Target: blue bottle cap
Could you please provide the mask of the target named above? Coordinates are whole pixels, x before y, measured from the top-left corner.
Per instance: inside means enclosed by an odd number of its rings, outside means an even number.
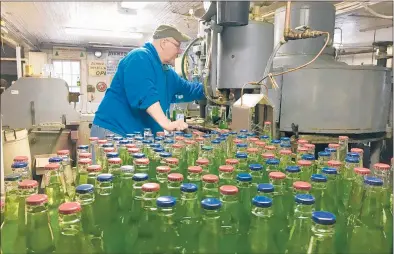
[[[322,173],[327,174],[337,174],[337,169],[335,168],[324,167],[323,169],[322,167]]]
[[[163,148],[159,146],[160,147],[154,148],[153,147],[153,151],[157,153],[161,153],[165,151],[164,148]]]
[[[80,145],[76,148],[79,150],[82,149],[80,150],[84,150],[88,149],[89,146],[87,145]]]
[[[248,173],[239,173],[236,178],[238,181],[245,182],[251,182],[252,180],[252,176]]]
[[[280,140],[283,141],[290,141],[290,138],[288,137],[281,137]]]
[[[134,159],[143,158],[145,158],[145,154],[143,153],[134,153],[133,156]]]
[[[164,140],[164,144],[174,144],[174,140],[169,139],[165,139],[167,140]]]
[[[169,138],[173,138],[174,136],[174,134],[170,133],[164,135],[166,136],[164,137]]]
[[[238,135],[237,138],[240,139],[245,139],[248,137],[245,135]]]
[[[102,145],[103,148],[108,148],[113,147],[115,146],[111,143],[107,143]]]
[[[112,181],[113,177],[113,175],[111,174],[104,173],[106,174],[99,174],[97,177],[97,181],[102,182],[107,182]]]
[[[168,152],[163,152],[159,153],[160,157],[164,158],[168,158],[172,156],[172,154]]]
[[[260,135],[260,139],[265,139],[263,140],[269,139],[269,136],[265,135],[261,136]]]
[[[217,139],[213,140],[210,142],[213,144],[220,144],[221,141]]]
[[[269,159],[267,159],[266,162],[266,164],[271,165],[279,165],[279,161],[280,163],[279,159],[273,158]]]
[[[229,133],[223,133],[219,136],[224,137],[226,137],[226,139],[229,135]]]
[[[49,158],[48,162],[51,163],[59,163],[63,161],[64,160],[60,157],[53,157]]]
[[[106,154],[106,157],[109,158],[118,158],[119,156],[120,155],[116,152],[110,152]]]
[[[162,196],[158,198],[157,197],[156,203],[157,207],[162,208],[174,207],[176,203],[176,198],[175,198],[171,196]]]
[[[145,139],[142,137],[135,137],[135,140],[138,141],[143,141]]]
[[[359,153],[353,152],[349,152],[348,154],[347,152],[347,157],[351,157],[358,158],[360,157]]]
[[[209,134],[205,134],[201,137],[206,138],[210,138],[211,135]]]
[[[217,135],[218,133],[218,131],[214,130],[213,129],[210,133],[211,135],[214,134],[212,135]]]
[[[282,141],[275,139],[277,140],[271,140],[271,143],[274,144],[280,144],[281,142]]]
[[[119,143],[123,145],[129,144],[130,141],[128,140],[120,140]]]
[[[383,184],[383,183],[382,179],[375,177],[370,176],[366,176],[364,179],[364,183],[368,185],[377,186],[382,186]]]
[[[263,184],[258,184],[257,189],[258,192],[269,193],[275,192],[274,191],[274,186],[272,184],[268,183],[261,183]]]
[[[250,132],[249,131],[246,135],[248,136],[246,137],[252,137],[256,136],[254,133]]]
[[[145,144],[151,144],[154,142],[151,140],[143,140],[142,143]]]
[[[327,182],[327,177],[325,175],[319,174],[313,174],[311,177],[311,181],[314,182]]]
[[[148,132],[152,130],[149,128],[144,128],[144,131]]]
[[[249,131],[246,129],[242,129],[241,128],[240,133],[247,133]]]
[[[263,169],[262,165],[258,164],[250,164],[249,167],[250,170],[253,171],[259,171]]]
[[[133,175],[132,180],[135,181],[140,182],[138,181],[143,181],[148,180],[148,174],[144,173],[137,173]]]
[[[331,153],[335,153],[337,150],[334,148],[325,148],[325,151]]]
[[[318,151],[318,156],[321,157],[329,157],[330,156],[330,152],[324,151],[320,151],[319,153]]]
[[[107,134],[106,137],[109,138],[114,138],[116,136],[113,134]]]
[[[235,145],[239,148],[246,148],[247,146],[247,144],[243,143],[239,143]]]
[[[133,134],[126,134],[126,137],[129,138],[134,138],[136,136]]]
[[[287,166],[286,168],[286,172],[292,173],[296,173],[301,171],[299,166],[293,165],[295,166]]]
[[[281,146],[279,147],[284,148],[291,148],[291,145],[287,143],[284,143],[279,145]]]
[[[316,211],[312,213],[312,219],[315,223],[323,225],[332,225],[336,223],[336,216],[333,214],[329,212],[323,211]]]
[[[140,131],[136,131],[132,133],[135,135],[141,135],[141,132]]]
[[[220,140],[222,143],[222,141],[226,141],[227,137],[225,136],[221,136],[217,138],[219,139],[217,140]]]
[[[246,159],[248,157],[247,154],[248,153],[236,153],[236,158]]]
[[[181,131],[176,131],[175,134],[175,136],[182,136],[185,134]]]
[[[202,208],[206,210],[217,210],[221,208],[222,204],[220,200],[215,198],[207,198],[203,200],[202,199],[201,204]]]
[[[154,149],[157,148],[161,147],[160,146],[160,144],[155,143],[151,143],[153,144],[150,144],[150,147]]]
[[[153,138],[154,135],[152,134],[145,134],[145,138]]]
[[[12,164],[11,167],[12,168],[14,169],[19,168],[24,168],[28,166],[29,165],[25,162],[16,162]]]
[[[312,154],[303,154],[302,157],[303,161],[304,160],[312,161],[315,160],[315,156]]]
[[[212,146],[204,146],[203,145],[202,150],[207,151],[211,151],[213,149]]]
[[[180,188],[182,192],[186,192],[190,193],[192,192],[196,192],[198,189],[197,185],[192,183],[183,183]]]
[[[359,158],[353,157],[348,157],[350,156],[346,157],[345,161],[349,163],[359,163]]]
[[[21,175],[17,173],[13,173],[13,174],[6,175],[4,178],[4,181],[17,181],[21,180]]]
[[[297,194],[295,197],[295,202],[300,204],[311,205],[315,203],[315,199],[312,195],[308,194]]]
[[[188,134],[184,134],[184,137],[189,139],[192,138],[192,134],[186,133]]]
[[[119,141],[123,140],[123,138],[119,136],[117,136],[112,139],[115,141]]]
[[[91,184],[83,184],[78,186],[77,186],[75,190],[77,194],[83,194],[90,193],[94,191],[94,186]]]
[[[134,166],[130,165],[122,165],[124,166],[120,166],[122,167],[120,168],[122,172],[127,173],[133,173],[134,171]]]
[[[160,136],[159,137],[155,137],[155,141],[160,141],[164,140],[164,137]]]
[[[257,207],[266,208],[271,207],[272,205],[272,199],[268,197],[262,196],[255,196],[252,200],[253,205]]]
[[[232,131],[228,134],[233,135],[237,135],[237,132],[236,131]]]

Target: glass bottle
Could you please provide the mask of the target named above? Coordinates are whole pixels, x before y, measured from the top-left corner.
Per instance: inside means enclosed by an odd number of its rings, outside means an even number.
[[[87,168],[88,175],[87,178],[87,184],[90,184],[96,187],[96,181],[97,177],[101,172],[102,169],[100,165],[89,165]]]
[[[316,211],[312,213],[312,219],[313,223],[312,228],[312,234],[311,238],[309,242],[308,253],[312,254],[335,253],[334,237],[335,233],[335,227],[336,219],[335,215],[329,212],[323,211]]]
[[[70,153],[69,150],[59,150],[58,152],[57,150],[57,155],[62,158],[61,165],[62,166],[60,171],[59,171],[62,183],[63,189],[66,194],[66,200],[71,201],[74,196],[75,190],[75,184],[76,172],[73,172],[71,165]],[[99,159],[98,155],[96,158]],[[75,174],[75,179],[74,177]]]
[[[283,150],[283,149],[279,151],[279,156],[280,160],[279,167],[281,172],[285,172],[286,167],[291,165],[292,161],[291,154],[292,156],[292,154],[291,150]]]
[[[281,144],[286,144],[291,145],[290,140],[290,138],[288,137],[282,137],[280,138]]]
[[[267,153],[271,153],[274,154],[275,156],[279,153],[278,152],[275,146],[271,145],[267,145],[265,146],[265,150]]]
[[[272,139],[274,140],[271,140],[271,145],[275,147],[275,151],[277,152],[281,149],[280,148],[281,141],[276,139]]]
[[[112,186],[111,201],[112,199],[111,208],[114,213],[118,213],[120,208],[118,200],[120,199],[122,191],[124,191],[121,189],[122,173],[121,166],[122,162],[120,158],[111,158],[108,160],[109,166],[109,168],[108,173],[112,175],[113,179],[112,180],[113,188]]]
[[[252,147],[247,149],[248,159],[248,164],[257,164],[261,161],[259,159],[258,148],[257,148]]]
[[[357,216],[362,206],[362,201],[364,194],[364,180],[365,176],[367,176],[371,174],[371,170],[367,168],[354,168],[355,175],[356,175],[352,185],[349,201],[348,210],[349,217],[348,218],[348,225],[352,225],[354,220]]]
[[[189,166],[188,169],[187,181],[196,185],[197,187],[197,196],[199,200],[201,199],[202,181],[202,168],[199,166]]]
[[[263,134],[264,135],[265,135],[269,137],[269,139],[272,139],[272,125],[270,121],[266,121],[265,123],[264,121]]]
[[[313,174],[311,177],[311,185],[312,183],[311,193],[315,198],[315,209],[317,210],[321,210],[322,208],[322,204],[323,200],[325,197],[325,195],[331,195],[328,193],[326,193],[327,185],[327,178],[325,175],[321,174]]]
[[[263,167],[259,164],[250,164],[249,166],[250,174],[252,177],[252,197],[256,195],[257,193],[257,185],[263,182]]]
[[[166,165],[170,167],[171,169],[171,173],[182,173],[179,167],[179,159],[175,158],[166,158],[165,161]]]
[[[136,154],[134,154],[134,164],[135,172],[138,173],[145,173],[149,175],[149,173],[151,173],[151,177],[152,177],[152,173],[153,172],[149,172],[149,164],[150,162],[148,158],[146,158],[138,156],[136,158]]]
[[[174,197],[179,200],[180,198],[180,187],[184,179],[182,174],[178,173],[170,173],[168,176],[168,187],[167,185],[169,195]]]
[[[115,153],[115,148],[111,147],[112,148],[105,148],[104,150],[106,154],[106,159],[104,163],[103,169],[103,173],[108,173],[108,160],[112,158],[118,158],[119,156],[119,155],[116,151]]]
[[[329,211],[335,214],[338,214],[338,202],[339,204],[338,196],[338,192],[337,188],[338,182],[338,172],[336,168],[332,168],[326,167],[321,170],[322,174],[326,176],[327,178],[327,188],[326,192],[331,194],[330,195],[326,195],[322,201],[322,210]]]
[[[345,159],[348,152],[348,147],[349,137],[345,136],[339,136],[339,144],[340,146],[338,150],[337,151],[337,157],[339,161],[343,162]]]
[[[210,162],[209,160],[204,158],[201,158],[196,160],[196,165],[201,167],[203,171],[202,175],[207,174],[209,174],[209,168],[210,168],[209,166]]]
[[[310,143],[304,145],[304,147],[308,149],[308,153],[313,155],[314,157],[315,153],[315,145],[313,144],[308,144]]]
[[[309,150],[307,150],[309,149],[303,146],[299,147],[297,149],[296,161],[301,160],[302,160],[302,156],[305,154],[307,154]]]
[[[266,160],[266,174],[270,175],[268,174],[271,172],[281,171],[280,170],[279,165],[280,161],[278,159],[274,158]]]
[[[272,153],[265,152],[267,153],[263,153],[261,156],[261,165],[262,163],[263,167],[266,167],[267,166],[266,161],[269,159],[274,159],[275,157],[276,156]]]
[[[220,213],[220,209],[222,205],[221,201],[215,198],[207,198],[201,201],[202,211],[202,221],[198,239],[199,245],[198,253],[202,254],[207,253],[218,253],[219,251],[220,230],[221,222]]]
[[[325,152],[331,153],[330,154],[330,160],[337,160],[337,150],[336,148],[332,148],[328,147],[330,148],[325,148]]]
[[[175,215],[176,215],[175,211],[176,199],[170,196],[162,196],[156,199],[156,204],[158,211],[158,221],[157,244],[157,251],[161,253],[172,253],[176,250],[181,250],[178,246],[179,242],[179,238],[180,236],[177,231],[176,224],[177,223]]]
[[[209,174],[205,174],[207,175],[203,175],[202,179],[203,183],[202,188],[202,199],[211,198],[219,198],[219,177],[215,175]]]
[[[349,151],[359,154],[359,167],[361,167],[362,169],[363,165],[363,160],[364,150],[360,148],[353,148]]]
[[[77,161],[79,158],[79,154],[82,153],[88,153],[89,151],[89,145],[79,145],[77,148]]]
[[[383,180],[384,186],[384,187],[393,188],[390,185],[391,178],[390,165],[382,163],[377,163],[373,165],[374,173],[373,171],[374,175],[375,176]]]
[[[297,163],[301,170],[301,180],[304,181],[309,181],[312,174],[314,173],[312,169],[312,165],[311,161],[303,160],[299,160]]]
[[[256,141],[255,144],[258,149],[258,154],[260,155],[264,153],[265,153],[265,149],[266,143],[262,141]]]
[[[142,147],[141,149],[143,154],[144,152],[145,156],[149,158],[151,155],[152,150],[150,146],[154,143],[153,142],[152,140],[142,140]]]
[[[318,153],[318,160],[317,164],[318,168],[328,167],[328,161],[331,160],[331,156],[330,152],[325,151],[321,151],[319,152]]]
[[[28,163],[24,162],[14,162],[11,166],[13,173],[16,173],[21,175],[22,179],[29,179],[31,178],[31,174],[29,170],[28,169]]]
[[[236,156],[237,161],[238,159],[238,164],[236,168],[235,169],[236,174],[241,173],[248,173],[248,155],[245,153],[237,153]]]
[[[96,158],[98,151],[98,142],[99,138],[97,137],[90,137],[89,139],[90,143],[88,152],[92,154],[92,159],[93,163],[96,163]]]
[[[162,196],[167,195],[168,191],[167,187],[168,185],[168,174],[170,173],[171,169],[170,167],[166,166],[159,166],[157,167],[156,168],[156,179],[160,185],[160,193]]]
[[[151,135],[152,133],[151,129],[149,128],[144,128],[143,136],[146,140],[146,135]]]
[[[123,218],[123,225],[126,226],[131,210],[131,206],[133,197],[132,195],[134,182],[133,182],[132,178],[135,172],[133,166],[129,165],[124,165],[120,168],[121,172],[121,180],[120,189],[121,191],[119,201],[119,206],[121,215]]]
[[[250,174],[246,173],[239,173],[236,177],[237,181],[236,186],[237,186],[239,191],[240,219],[240,234],[243,236],[244,240],[240,239],[241,242],[244,241],[250,224],[250,219],[249,214],[251,210],[251,202],[250,202],[252,198],[252,178]]]
[[[81,156],[78,162],[77,172],[76,181],[76,185],[87,184],[88,174],[87,168],[92,164],[92,160],[89,158],[81,158]]]
[[[307,140],[303,139],[298,139],[297,142],[297,149],[301,147],[304,147],[304,145],[309,143]]]
[[[119,157],[122,161],[123,163],[127,163],[128,161],[128,156],[129,156],[126,145],[130,143],[129,142],[128,140],[121,140],[120,142],[119,140],[119,145],[117,149],[118,154],[119,152]]]

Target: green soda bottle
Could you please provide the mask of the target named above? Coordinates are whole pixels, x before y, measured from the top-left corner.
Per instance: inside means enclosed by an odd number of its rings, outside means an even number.
[[[119,202],[119,208],[123,218],[128,217],[128,215],[131,211],[131,201],[133,198],[132,194],[133,190],[133,182],[132,178],[134,174],[134,167],[129,165],[124,165],[120,167],[121,173],[120,193]]]
[[[286,191],[284,194],[284,200],[285,212],[286,210],[289,215],[289,211],[292,209],[294,201],[293,187],[293,183],[298,181],[300,180],[301,170],[299,166],[292,165],[294,166],[288,166],[286,169],[286,177],[285,181],[286,185]]]
[[[70,201],[72,200],[75,194],[75,180],[74,176],[75,174],[72,169],[71,164],[70,154],[69,150],[59,150],[56,155],[62,159],[61,163],[61,167],[60,174],[64,191],[66,194],[66,198],[69,202]]]
[[[116,214],[119,213],[120,209],[119,204],[119,200],[121,196],[122,192],[121,186],[122,178],[122,173],[121,166],[122,162],[120,158],[110,158],[108,161],[108,171],[113,177],[112,182],[113,186],[111,196],[111,207],[112,213]],[[119,219],[118,215],[113,217],[118,217]]]
[[[18,183],[21,179],[21,174],[11,174],[4,177],[4,181],[5,185],[6,197],[5,215],[4,222],[1,226],[1,250],[3,254],[14,253],[14,248],[17,243],[18,227],[18,216],[19,204],[18,200],[19,196],[18,187]]]
[[[325,197],[323,196],[328,195],[330,194],[328,192],[326,195],[327,185],[327,178],[325,175],[321,174],[313,174],[310,179],[312,184],[311,193],[315,198],[315,209],[317,210],[321,210],[322,208],[322,202]]]
[[[80,158],[78,162],[77,172],[76,181],[76,185],[87,184],[88,174],[87,168],[92,164],[92,160],[89,158]]]
[[[55,244],[53,234],[49,220],[48,207],[48,199],[47,195],[43,194],[34,194],[26,198],[27,212],[26,223],[26,241],[27,253],[54,253],[55,249]],[[3,251],[4,254],[7,253]]]
[[[236,156],[236,158],[238,161],[239,162],[236,168],[235,169],[236,174],[243,173],[247,173],[249,172],[248,163],[248,157],[247,153],[237,153]]]
[[[106,159],[104,163],[104,166],[102,171],[104,172],[102,173],[108,173],[109,167],[108,169],[109,165],[108,160],[112,158],[119,158],[119,155],[116,151],[115,153],[115,148],[111,147],[109,148],[105,148],[104,152],[105,151],[109,151],[110,152],[106,152]]]
[[[252,197],[257,195],[257,188],[258,184],[262,183],[263,175],[263,167],[259,164],[250,164],[249,166],[250,174],[252,177],[252,191],[251,193]]]
[[[105,145],[108,141],[105,139],[99,139],[97,142],[98,146],[96,155],[95,160],[96,158],[95,164],[102,166],[104,165],[104,162],[103,162],[105,158],[104,148],[103,145]]]
[[[248,161],[248,165],[253,164],[257,164],[259,163],[259,159],[258,148],[253,147],[249,147],[248,149],[247,147]]]
[[[295,197],[296,206],[294,212],[294,220],[291,227],[290,234],[285,253],[307,253],[309,245],[311,234],[311,219],[312,213],[314,209],[314,204],[315,200],[313,196],[309,194],[296,194]]]
[[[202,188],[202,168],[199,166],[189,166],[188,169],[187,182],[195,184],[197,187],[197,194],[198,200],[201,200]]]
[[[250,174],[246,173],[239,173],[236,178],[237,180],[237,185],[239,192],[239,202],[240,208],[239,206],[240,214],[240,239],[239,239],[241,247],[245,244],[247,240],[246,237],[248,229],[249,229],[250,221],[251,202],[252,198],[251,194],[252,192],[252,178]]]
[[[246,153],[247,151],[248,145],[245,143],[240,143],[236,144],[236,148],[235,157],[237,153]]]
[[[234,167],[231,165],[223,165],[219,166],[219,185],[235,185],[236,182],[234,178]],[[227,161],[229,160],[228,158]],[[232,160],[234,159],[229,159]]]
[[[151,180],[157,181],[156,176],[156,169],[159,165],[160,167],[161,156],[160,158],[160,153],[164,152],[164,148],[160,147],[156,147],[158,148],[153,148],[153,152],[151,158],[149,158],[150,163],[149,164],[149,171],[148,175],[151,175]]]
[[[183,175],[180,169],[179,164],[179,159],[175,158],[166,158],[165,161],[166,165],[170,167],[171,171],[169,172],[174,173],[181,173]]]
[[[151,253],[156,251],[158,241],[159,237],[156,230],[159,224],[156,204],[156,200],[159,196],[160,185],[156,183],[146,183],[142,185],[142,190],[143,194],[142,199],[142,210],[140,215],[140,219],[138,223],[138,234],[132,250],[135,253]]]
[[[316,254],[335,253],[334,237],[335,233],[335,227],[336,219],[335,215],[329,212],[323,211],[316,211],[312,213],[312,219],[313,223],[312,228],[312,235],[309,242],[309,246],[307,250],[307,254]]]
[[[307,154],[302,155],[302,160],[307,161],[309,161],[311,164],[310,168],[312,172],[312,174],[316,174],[317,172],[317,162],[316,162],[314,154],[307,153]],[[309,145],[313,145],[311,144],[306,144]]]
[[[291,150],[283,149],[279,151],[279,155],[280,159],[279,168],[281,172],[286,172],[286,168],[292,164],[292,160],[291,156],[292,154]]]
[[[89,150],[88,150],[92,155],[92,160],[94,164],[98,163],[96,162],[96,158],[98,151],[98,142],[99,138],[97,137],[90,137],[89,140],[90,141]]]
[[[353,220],[357,217],[363,204],[362,201],[365,192],[364,189],[364,177],[369,175],[371,174],[371,170],[367,168],[354,168],[354,171],[356,176],[352,184],[352,187],[350,193],[349,199],[348,212],[349,218],[348,225],[350,224],[351,226]]]
[[[203,171],[202,175],[209,174],[210,171],[209,171],[211,167],[210,164],[210,160],[203,158],[199,158],[201,159],[197,159],[195,163],[196,165],[201,167]]]
[[[236,250],[243,250],[245,246],[244,243],[238,242],[239,235],[240,221],[239,205],[238,190],[237,186],[228,185],[224,185],[220,187],[220,194],[221,192],[220,201],[222,202],[222,206],[220,215],[221,223],[221,235],[219,243],[219,253],[230,253]]]
[[[95,254],[104,253],[103,234],[102,230],[98,226],[97,218],[95,217],[94,208],[94,203],[95,197],[94,190],[94,186],[90,184],[84,184],[76,187],[76,201],[81,205],[82,209],[81,216],[81,220],[83,232],[87,239],[86,239],[92,247]]]
[[[228,133],[230,134],[229,135],[227,141],[227,157],[229,157],[235,154],[235,146],[236,142],[235,142],[237,134],[237,132],[236,131],[232,131]]]
[[[133,163],[135,170],[136,173],[145,173],[149,175],[149,168],[150,160],[147,158],[145,158],[145,155],[141,153],[136,153],[134,154],[133,155],[134,159],[134,163]],[[152,171],[151,174],[152,176]],[[154,177],[154,174],[153,175]]]
[[[267,166],[267,160],[272,159],[276,158],[275,157],[275,155],[273,153],[269,152],[265,152],[261,154],[261,163],[262,165],[266,170]],[[266,178],[268,182],[268,173],[266,173]]]
[[[199,163],[200,159],[204,159],[208,160],[208,173],[212,174],[212,172],[216,172],[218,170],[214,168],[216,160],[215,159],[212,146],[203,146],[199,155],[199,159],[196,162],[197,165],[201,166]],[[204,172],[204,168],[203,166],[203,170]],[[205,161],[204,162],[205,164]]]
[[[197,194],[198,189],[196,185],[191,183],[181,184],[181,193],[180,204],[178,214],[179,219],[177,223],[180,237],[180,241],[182,244],[182,253],[198,253],[198,242],[195,240],[198,239],[199,228],[200,218],[200,213],[199,200]]]
[[[330,152],[324,151],[320,151],[319,153],[318,151],[318,155],[317,168],[329,167],[328,166],[328,161],[329,161],[331,156]]]
[[[38,182],[34,180],[23,180],[20,182],[18,182],[18,204],[19,202],[18,209],[18,230],[16,243],[13,250],[17,253],[26,253],[26,212],[26,198],[31,195],[38,193]]]
[[[272,199],[268,197],[262,196],[255,196],[252,201],[253,205],[251,212],[251,222],[247,237],[248,237],[248,245],[250,249],[246,252],[255,254],[262,253],[276,253],[277,251],[274,239],[272,232],[272,226],[274,226],[273,219]]]
[[[385,233],[385,223],[387,223],[384,211],[384,206],[386,205],[383,200],[385,195],[385,190],[383,187],[383,181],[375,177],[367,176],[364,178],[365,190],[365,194],[362,203],[361,210],[356,219],[353,228],[349,241],[349,245],[348,253],[390,253],[392,246],[390,246],[389,241],[390,241]],[[337,251],[341,247],[337,245]]]
[[[300,179],[302,181],[309,181],[311,176],[313,173],[312,165],[311,161],[303,160],[299,160],[298,159],[297,164],[300,168],[301,172]]]
[[[210,160],[214,161],[213,162],[211,166],[211,170],[210,173],[212,174],[219,175],[218,168],[221,164],[221,162],[225,160],[224,152],[222,149],[221,145],[221,141],[217,139],[211,141],[211,145],[213,149],[213,155]]]
[[[135,147],[129,148],[127,149],[129,156],[128,154],[128,159],[127,164],[130,165],[134,165],[134,154],[139,153],[140,153],[140,149],[136,147],[136,145],[135,144],[131,144],[135,146]]]
[[[198,239],[199,244],[199,248],[198,253],[202,254],[207,253],[207,254],[214,253],[218,253],[219,251],[220,230],[221,226],[220,209],[222,205],[221,201],[215,198],[207,198],[201,201],[202,211],[202,221]]]
[[[330,193],[330,195],[324,195],[324,196],[321,202],[321,210],[328,211],[334,214],[338,214],[338,202],[339,202],[338,198],[337,185],[338,185],[337,180],[337,176],[338,178],[337,172],[338,172],[336,168],[334,168],[326,167],[321,169],[323,176],[324,174],[327,178],[327,186],[326,193]]]
[[[166,195],[167,192],[168,194],[168,187],[167,189],[168,183],[168,174],[170,173],[171,169],[170,167],[166,166],[160,166],[156,167],[156,178],[155,178],[160,185],[160,193],[162,196]]]
[[[119,158],[121,159],[124,164],[128,163],[128,158],[129,156],[128,151],[126,145],[130,143],[129,142],[128,140],[121,140],[119,141],[119,145],[117,149],[117,150],[119,154]]]
[[[273,186],[272,189],[268,185],[265,189],[265,193],[261,195],[270,197],[271,195],[274,203],[273,210],[274,214],[272,220],[274,221],[276,230],[272,233],[274,242],[276,246],[275,251],[279,251],[279,253],[284,253],[286,249],[286,244],[289,237],[289,229],[288,231],[289,224],[287,218],[287,214],[285,206],[285,195],[287,191],[285,179],[286,175],[281,172],[270,172],[269,176],[271,184],[267,184]],[[258,187],[258,191],[261,192],[260,190],[262,187],[260,184]]]
[[[164,146],[164,150],[167,152],[171,152],[172,148],[173,143],[174,145],[174,140],[172,139],[168,139],[168,138],[163,141]]]
[[[180,237],[177,231],[176,227],[175,212],[174,207],[175,209],[176,200],[174,197],[168,196],[162,196],[156,199],[156,204],[158,211],[158,221],[157,244],[157,253],[173,253],[180,249],[178,245],[180,242],[179,237]]]
[[[219,177],[215,175],[209,174],[205,174],[207,175],[203,175],[202,180],[203,183],[202,188],[202,199],[211,198],[219,198]]]
[[[279,155],[279,150],[280,152],[281,146],[280,148],[281,141],[277,139],[273,139],[272,141],[271,139],[271,145],[274,146],[275,146],[275,154],[278,155]]]
[[[86,238],[84,234],[82,229],[81,218],[81,205],[77,202],[68,202],[60,205],[59,208],[59,221],[60,233],[57,240],[56,245],[56,253],[62,254],[65,253],[73,254],[76,253],[88,253],[92,251],[92,247],[89,242]]]
[[[176,165],[177,169],[176,170],[184,175],[187,175],[187,164],[186,151],[185,147],[183,143],[175,143],[177,144],[173,144],[171,150],[172,156],[178,160],[178,162]],[[175,163],[174,166],[175,168]]]
[[[339,136],[339,142],[338,142],[340,146],[338,150],[337,151],[337,157],[339,161],[343,162],[345,159],[348,152],[348,145],[349,137],[345,136]]]
[[[186,164],[190,166],[193,166],[195,162],[198,158],[198,145],[196,141],[187,139],[189,140],[185,140],[186,148],[186,154],[187,162]]]
[[[255,196],[265,196],[270,198],[273,199],[274,191],[274,186],[270,183],[260,183],[262,184],[258,184],[257,189],[257,195]]]
[[[293,191],[292,193],[293,197],[299,194],[310,194],[311,186],[312,185],[308,182],[298,181],[293,183]],[[294,201],[291,205],[291,208],[287,216],[290,226],[294,218]]]
[[[341,173],[341,184],[338,185],[338,192],[342,194],[339,197],[342,203],[341,204],[342,212],[348,209],[348,203],[350,195],[352,184],[354,181],[355,177],[354,168],[358,167],[359,165],[359,159],[354,157],[346,157],[345,161],[345,165],[342,170]]]
[[[87,168],[88,175],[87,176],[87,184],[90,184],[96,187],[97,180],[96,180],[98,175],[101,173],[102,169],[100,165],[89,165]]]
[[[267,175],[269,176],[269,173],[272,172],[280,172],[280,170],[279,163],[280,163],[279,159],[273,158],[266,160],[266,170],[265,170]]]
[[[362,168],[363,166],[363,160],[364,150],[360,148],[353,148],[350,150],[352,153],[356,153],[360,156],[358,157],[359,159],[359,166],[357,167]]]
[[[167,188],[168,190],[168,194],[173,197],[175,197],[178,201],[180,198],[180,187],[184,179],[182,174],[178,173],[170,173],[167,178],[168,184]]]

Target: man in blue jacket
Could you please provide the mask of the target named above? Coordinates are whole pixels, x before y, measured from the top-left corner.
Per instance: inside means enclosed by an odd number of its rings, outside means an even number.
[[[171,103],[175,103],[175,95],[183,95],[183,102],[189,102],[195,100],[201,100],[204,96],[203,87],[201,83],[195,83],[184,80],[178,75],[170,65],[174,63],[177,56],[181,53],[180,44],[191,39],[178,31],[175,27],[167,25],[160,25],[153,34],[153,43],[147,43],[142,47],[133,50],[123,59],[120,62],[111,84],[106,93],[95,115],[91,131],[91,136],[103,138],[108,134],[113,134],[125,137],[128,134],[138,131],[143,132],[143,128],[151,128],[153,134],[164,129],[170,131],[179,130],[183,130],[188,127],[186,123],[181,120],[171,122],[167,117],[165,113],[169,108]]]

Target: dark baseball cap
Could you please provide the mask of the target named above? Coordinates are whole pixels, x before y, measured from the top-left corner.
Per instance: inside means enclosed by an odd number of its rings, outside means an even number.
[[[171,37],[175,39],[176,41],[181,42],[186,42],[190,40],[191,38],[188,36],[182,33],[177,29],[174,27],[170,25],[160,25],[155,31],[153,34],[153,39],[159,39]]]

